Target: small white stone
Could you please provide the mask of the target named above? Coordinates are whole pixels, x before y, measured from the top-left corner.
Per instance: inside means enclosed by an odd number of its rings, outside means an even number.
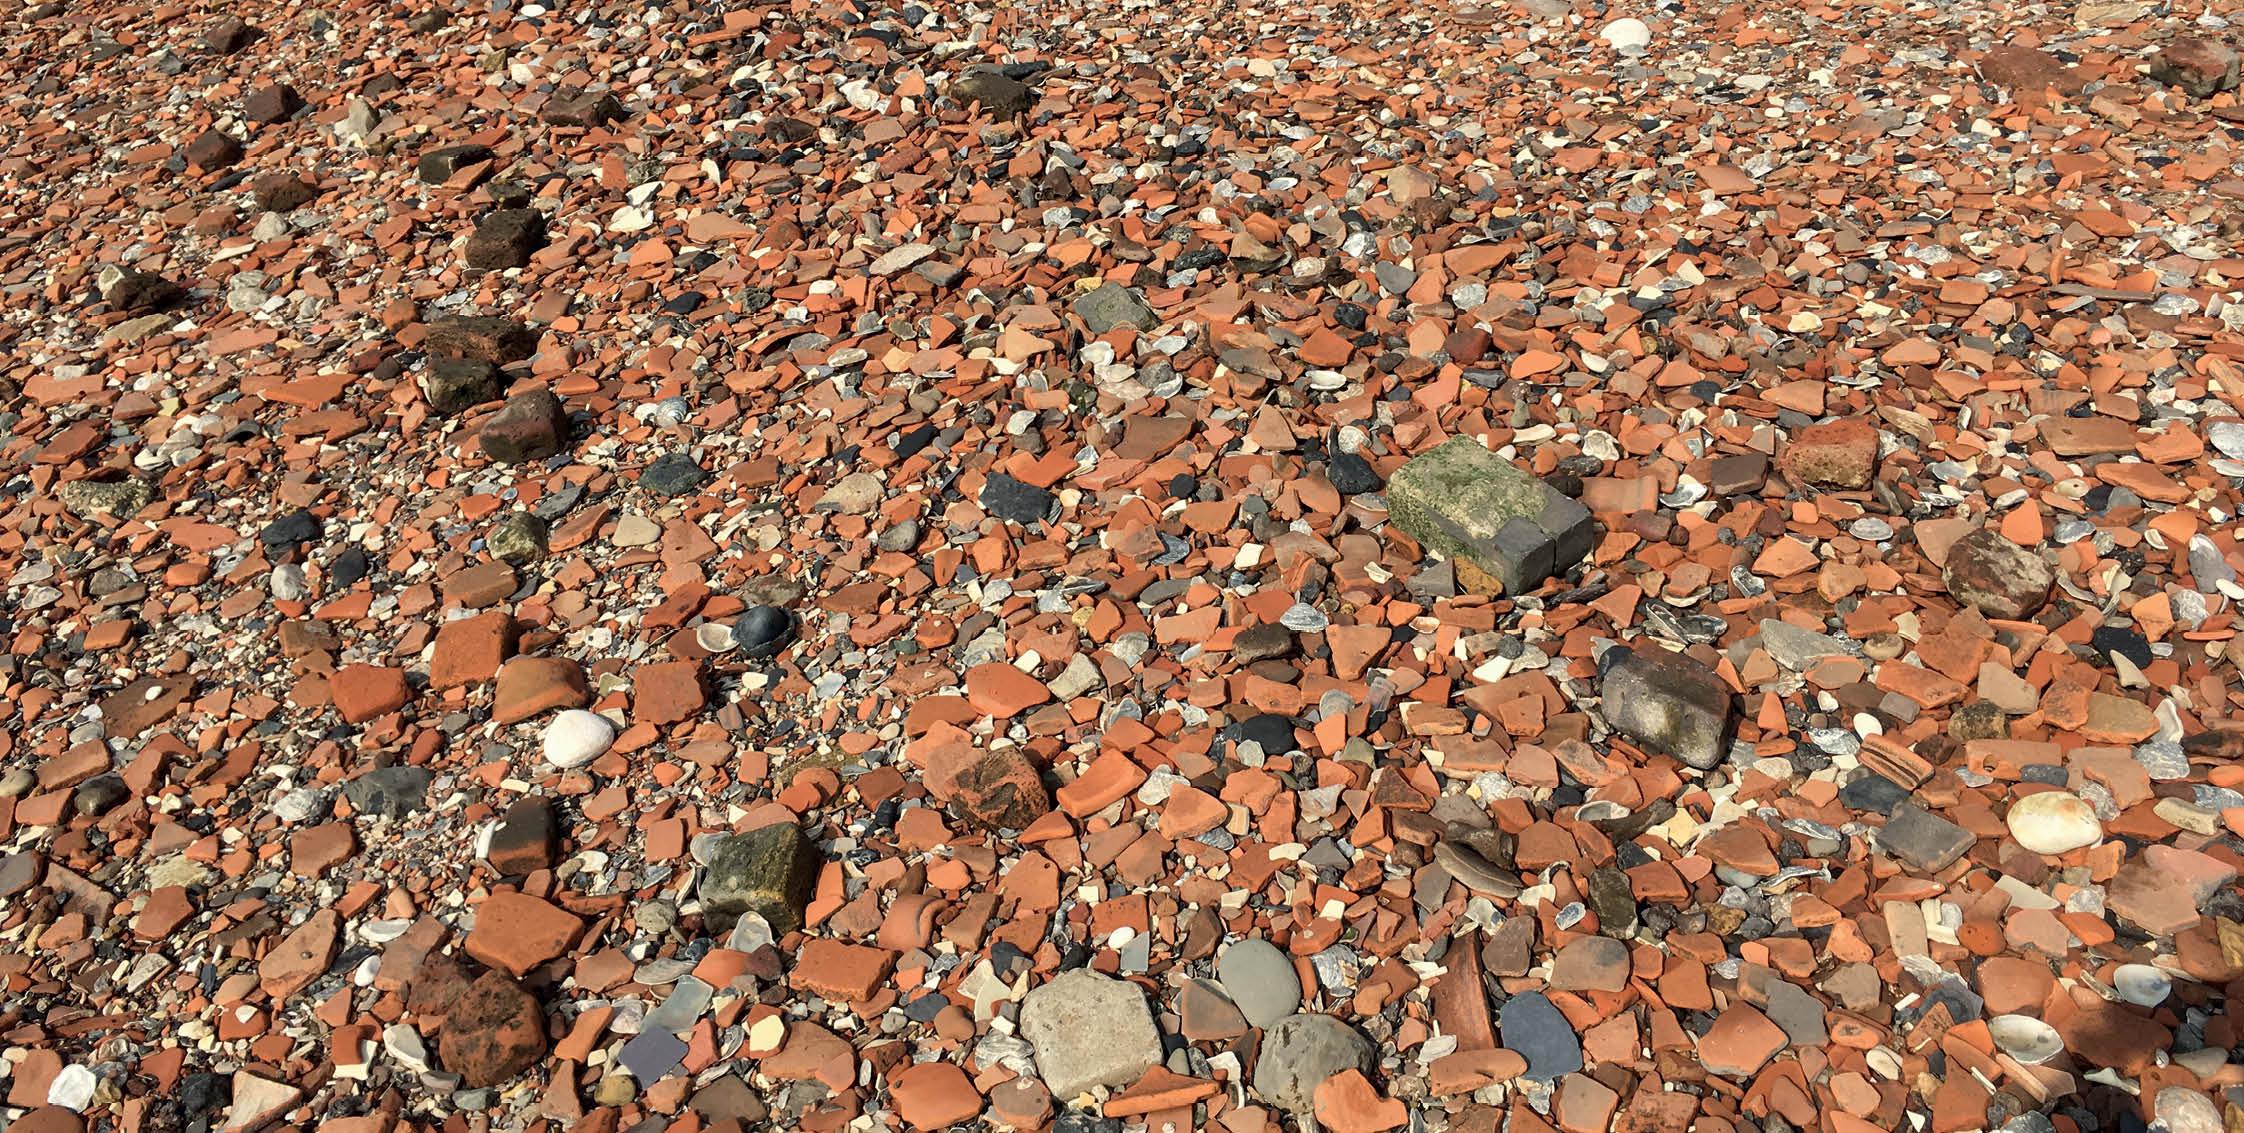
[[[1631,56],[1642,53],[1651,44],[1651,31],[1643,21],[1630,17],[1615,20],[1606,25],[1600,34],[1602,40],[1621,54]]]
[[[2013,803],[2006,815],[2007,827],[2019,845],[2032,852],[2053,855],[2096,844],[2103,837],[2101,825],[2092,807],[2086,802],[2067,792],[2052,790],[2030,795]]]
[[[547,763],[557,768],[571,769],[587,765],[606,751],[615,739],[615,728],[604,716],[582,709],[570,709],[560,713],[547,725],[542,738],[542,754]]]
[[[52,1078],[47,1099],[48,1103],[75,1112],[83,1112],[92,1101],[98,1081],[90,1069],[81,1065],[73,1064],[64,1067]]]

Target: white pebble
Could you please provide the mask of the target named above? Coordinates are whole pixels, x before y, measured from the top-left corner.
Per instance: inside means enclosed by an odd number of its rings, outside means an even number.
[[[570,709],[560,713],[547,725],[542,738],[542,754],[547,763],[557,768],[572,769],[588,764],[605,752],[613,742],[616,734],[614,726],[605,718],[596,713],[581,709]]]
[[[1622,54],[1631,56],[1642,53],[1651,44],[1651,31],[1643,21],[1633,18],[1621,18],[1608,23],[1600,34],[1603,41]]]
[[[2029,795],[2013,804],[2006,814],[2006,822],[2013,837],[2021,847],[2038,854],[2060,854],[2095,844],[2101,839],[2103,831],[2093,808],[2086,802],[2072,794],[2052,790]]]
[[[48,1103],[74,1112],[83,1112],[92,1101],[97,1085],[97,1079],[91,1070],[82,1065],[72,1064],[57,1072],[51,1082],[47,1098]]]

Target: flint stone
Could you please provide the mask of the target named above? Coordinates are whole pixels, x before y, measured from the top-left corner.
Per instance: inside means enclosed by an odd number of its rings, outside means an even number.
[[[1496,580],[1507,594],[1522,593],[1581,562],[1591,551],[1595,534],[1591,513],[1581,504],[1559,492],[1467,437],[1456,437],[1408,462],[1387,484],[1388,513],[1396,524],[1427,548],[1445,557],[1464,559]]]
[[[1311,1112],[1317,1087],[1329,1078],[1351,1069],[1368,1072],[1375,1063],[1373,1046],[1347,1024],[1331,1016],[1305,1013],[1288,1016],[1266,1031],[1254,1073],[1253,1090],[1259,1096],[1296,1114]]]
[[[1535,1081],[1550,1082],[1583,1069],[1583,1062],[1579,1036],[1574,1026],[1547,997],[1537,991],[1516,996],[1505,1003],[1498,1018],[1502,1047],[1519,1054],[1527,1060],[1528,1068],[1524,1076]]]

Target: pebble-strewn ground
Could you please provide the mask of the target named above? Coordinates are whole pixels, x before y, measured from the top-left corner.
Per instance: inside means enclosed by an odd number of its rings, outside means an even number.
[[[2244,509],[2244,6],[2083,3],[1139,3],[160,4],[48,0],[0,18],[0,1128],[9,1133],[1044,1130],[2102,1133],[2243,1131],[2244,747],[2236,642]]]

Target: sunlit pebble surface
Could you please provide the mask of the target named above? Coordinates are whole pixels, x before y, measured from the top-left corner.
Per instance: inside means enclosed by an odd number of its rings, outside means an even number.
[[[1121,1129],[2046,1133],[2236,1130],[2229,990],[2244,973],[2244,732],[2232,730],[2244,380],[2236,7],[1921,5],[964,5],[197,7],[93,3],[19,6],[4,42],[0,211],[0,1122],[9,1132]]]

